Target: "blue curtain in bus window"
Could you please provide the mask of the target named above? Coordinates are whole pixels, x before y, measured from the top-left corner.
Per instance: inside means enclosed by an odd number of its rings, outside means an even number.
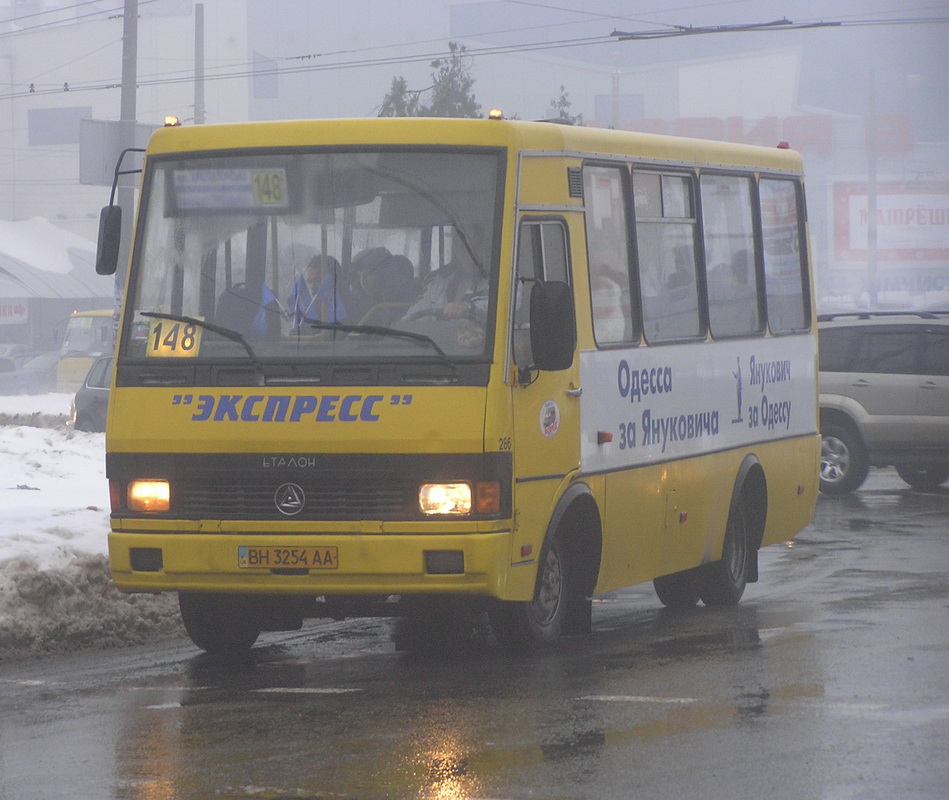
[[[700,313],[695,249],[695,221],[693,196],[690,176],[634,171],[633,182],[637,225],[636,231],[643,310],[643,331],[648,342],[662,342],[695,338],[704,334]]]
[[[760,184],[760,196],[765,278],[769,327],[774,334],[806,329],[810,323],[808,295],[804,266],[804,255],[801,250],[800,216],[798,210],[796,184],[790,180],[776,179],[761,179]]]
[[[589,166],[583,168],[585,218],[593,324],[595,340],[599,346],[630,342],[638,338],[638,326],[634,325],[631,302],[626,203],[623,178],[625,168]]]
[[[761,325],[756,274],[751,179],[747,177],[720,175],[703,175],[701,179],[702,210],[709,309],[709,322],[713,338],[759,333]]]

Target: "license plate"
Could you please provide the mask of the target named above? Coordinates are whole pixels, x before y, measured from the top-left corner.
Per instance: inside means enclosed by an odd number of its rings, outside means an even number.
[[[238,567],[244,569],[273,569],[277,568],[316,569],[338,569],[338,547],[314,547],[238,546]]]

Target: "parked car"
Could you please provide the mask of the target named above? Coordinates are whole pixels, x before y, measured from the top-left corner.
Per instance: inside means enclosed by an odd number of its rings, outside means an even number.
[[[16,356],[0,356],[0,394],[39,394],[55,391],[56,371],[59,358],[58,351],[49,351],[32,357],[21,363]]]
[[[901,478],[916,489],[932,489],[949,480],[949,312],[886,312],[819,315],[820,380],[820,426],[822,437],[820,488],[825,493],[840,494],[853,491],[863,483],[871,466],[894,466]]]
[[[18,379],[18,366],[16,361],[11,357],[0,356],[0,393],[5,395],[22,393]]]
[[[35,351],[27,345],[15,343],[5,343],[0,345],[0,357],[13,359],[20,366],[27,360],[36,355]]]
[[[76,393],[71,410],[71,424],[76,430],[87,431],[104,431],[108,406],[113,356],[104,356],[94,361],[82,384]]]

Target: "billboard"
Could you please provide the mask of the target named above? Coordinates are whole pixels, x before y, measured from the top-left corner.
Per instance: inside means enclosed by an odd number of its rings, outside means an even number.
[[[876,252],[878,261],[928,261],[949,259],[949,182],[879,182],[876,187]],[[835,254],[838,261],[866,262],[868,255],[869,212],[868,184],[864,182],[839,182],[833,186],[834,206]]]

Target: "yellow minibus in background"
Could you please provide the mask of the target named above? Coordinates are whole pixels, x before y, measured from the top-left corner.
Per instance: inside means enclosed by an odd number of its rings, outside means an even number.
[[[111,353],[114,344],[113,325],[113,311],[109,309],[74,311],[67,320],[57,368],[56,391],[73,394],[81,385],[94,361],[99,357]]]
[[[215,654],[247,650],[264,630],[295,629],[312,616],[385,615],[407,618],[417,633],[486,611],[497,639],[511,651],[535,650],[591,629],[592,597],[650,580],[662,604],[734,605],[758,574],[758,549],[793,538],[811,519],[818,488],[816,342],[801,157],[788,150],[495,118],[317,120],[162,128],[148,144],[118,343],[106,440],[112,510],[109,549],[113,580],[125,592],[177,591],[184,623],[195,645]],[[110,205],[100,218],[100,272],[114,271],[119,212]]]

